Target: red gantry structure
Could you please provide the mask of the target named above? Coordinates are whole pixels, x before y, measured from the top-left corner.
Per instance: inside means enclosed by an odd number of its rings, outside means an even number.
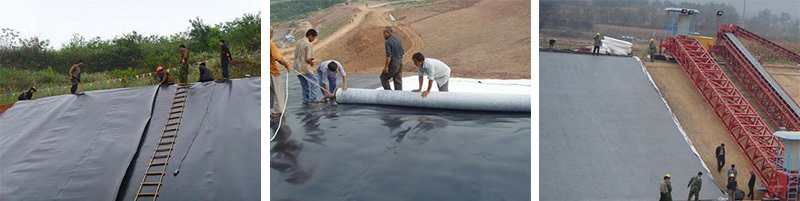
[[[782,54],[787,57],[795,60],[800,64],[800,54],[794,52],[777,44],[766,39],[750,31],[738,26],[735,24],[731,24],[727,25],[723,24],[720,28],[719,32],[729,32],[746,39],[757,42],[773,50]]]
[[[661,40],[659,51],[664,48],[666,54],[671,55],[683,69],[734,140],[770,193],[784,199],[797,200],[800,183],[800,171],[782,168],[784,147],[752,106],[737,88],[710,54],[697,39],[683,35],[671,35]],[[795,53],[754,33],[734,24],[720,26],[715,45],[711,47],[711,51],[721,58],[766,115],[776,126],[785,128],[790,131],[800,131],[800,106],[789,96],[739,40],[736,36],[755,41],[800,63],[800,54]]]
[[[791,131],[800,131],[800,108],[796,103],[771,76],[754,56],[739,41],[736,36],[757,42],[786,56],[800,62],[800,56],[790,50],[768,40],[734,24],[720,26],[717,35],[717,41],[714,50],[726,63],[726,65],[734,74],[776,126],[783,127]],[[779,157],[774,161],[776,168],[776,174],[772,180],[763,180],[769,192],[778,195],[781,199],[792,200],[797,200],[798,186],[800,182],[798,170],[788,170],[782,167],[783,159]],[[772,174],[766,177],[762,175],[762,179],[772,177]],[[779,151],[778,156],[782,155]]]
[[[738,148],[742,151],[753,168],[767,187],[769,192],[778,192],[778,169],[776,162],[780,159],[776,156],[783,151],[783,147],[770,129],[713,58],[697,39],[681,35],[676,36],[668,36],[665,44],[661,44],[662,48],[666,48],[666,53],[672,56],[683,69],[734,140]]]
[[[760,41],[764,39],[752,33],[734,25],[723,25],[717,34],[717,39],[715,47],[716,53],[725,61],[726,65],[734,74],[759,105],[767,114],[774,124],[779,127],[784,127],[788,130],[792,131],[796,131],[800,130],[800,116],[798,112],[800,109],[795,102],[772,77],[749,51],[739,42],[734,33],[745,33],[752,38],[761,38]],[[777,45],[777,49],[786,49]],[[775,44],[770,42],[763,45]]]

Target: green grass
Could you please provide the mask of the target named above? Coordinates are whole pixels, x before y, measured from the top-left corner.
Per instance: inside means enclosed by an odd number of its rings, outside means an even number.
[[[271,22],[280,22],[307,17],[310,13],[333,6],[333,5],[345,2],[347,0],[311,0],[309,1],[287,1],[272,3],[270,3],[270,11],[271,9],[270,18]]]
[[[417,1],[407,1],[395,2],[385,5],[386,6],[392,7],[394,8],[398,8],[415,7],[425,5],[435,1],[433,0],[421,0]]]
[[[352,19],[354,19],[348,16],[344,17],[338,18],[334,21],[319,29],[319,39],[323,39],[323,38],[331,36],[331,35],[345,25]]]
[[[0,67],[0,100],[0,104],[7,104],[16,102],[19,93],[23,92],[33,85],[39,90],[33,97],[35,99],[59,95],[69,94],[69,88],[71,84],[66,72],[58,72],[51,69],[39,70],[27,70],[8,67]],[[151,75],[142,77],[141,74],[152,73],[154,69],[129,69],[122,70],[113,70],[102,72],[92,72],[89,68],[81,77],[83,83],[78,90],[80,92],[120,88],[148,86],[156,85],[158,83],[155,77]],[[256,52],[254,55],[240,56],[235,56],[234,61],[229,67],[231,78],[241,78],[247,75],[254,77],[260,77],[260,52]],[[222,76],[218,59],[213,58],[212,54],[199,54],[193,56],[189,61],[206,61],[207,66],[212,70],[215,78],[219,80]],[[189,66],[188,82],[196,82],[199,76],[199,72],[197,66]],[[177,76],[177,72],[170,70],[170,74]],[[168,66],[168,68],[173,68],[178,66]],[[140,75],[137,79],[136,75]]]

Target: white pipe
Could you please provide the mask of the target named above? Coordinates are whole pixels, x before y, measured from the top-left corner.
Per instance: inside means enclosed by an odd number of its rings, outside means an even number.
[[[348,88],[348,90],[336,90],[336,102],[340,104],[361,104],[384,105],[426,108],[441,109],[483,111],[510,112],[531,112],[531,98],[529,94],[500,94],[457,92],[431,92],[427,97],[423,98],[420,92],[366,89]]]

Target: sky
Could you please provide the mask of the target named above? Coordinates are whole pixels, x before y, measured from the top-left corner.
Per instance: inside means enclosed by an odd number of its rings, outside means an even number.
[[[773,15],[778,15],[783,12],[789,13],[794,19],[800,19],[800,0],[660,0],[661,2],[670,1],[674,3],[689,2],[703,4],[711,2],[716,3],[723,3],[732,5],[741,16],[743,9],[747,18],[757,16],[759,12],[765,9],[769,9]],[[588,1],[586,0],[541,0],[544,1]],[[624,0],[627,1],[654,1],[652,0]],[[595,0],[598,1],[614,1],[612,0]]]
[[[72,0],[68,1],[52,0],[13,0],[3,2],[3,8],[0,14],[0,28],[10,28],[20,32],[22,39],[36,36],[42,39],[49,39],[51,47],[58,49],[67,42],[77,33],[88,39],[96,37],[103,39],[110,39],[134,31],[145,36],[155,35],[166,36],[188,30],[190,26],[189,20],[199,16],[205,24],[216,24],[234,20],[246,13],[257,14],[261,9],[259,0],[147,0],[125,1],[93,0]]]
[[[800,19],[800,0],[669,0],[675,2],[692,2],[702,4],[710,2],[732,4],[734,7],[741,16],[743,9],[747,18],[753,17],[758,15],[758,13],[765,9],[769,9],[773,15],[778,15],[783,12],[789,13],[794,19]]]

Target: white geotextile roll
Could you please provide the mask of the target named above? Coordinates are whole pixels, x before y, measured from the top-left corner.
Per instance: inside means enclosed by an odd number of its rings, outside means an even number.
[[[345,91],[338,89],[335,93],[337,103],[342,104],[361,104],[384,105],[429,108],[439,109],[462,110],[487,111],[512,112],[531,112],[531,99],[529,94],[496,94],[480,93],[458,92],[432,92],[425,98],[421,97],[421,92],[386,90],[364,89],[350,88]]]
[[[603,42],[601,49],[605,49],[606,52],[602,52],[605,53],[615,55],[630,55],[632,51],[632,43],[626,41],[613,38],[609,37],[605,36]]]

